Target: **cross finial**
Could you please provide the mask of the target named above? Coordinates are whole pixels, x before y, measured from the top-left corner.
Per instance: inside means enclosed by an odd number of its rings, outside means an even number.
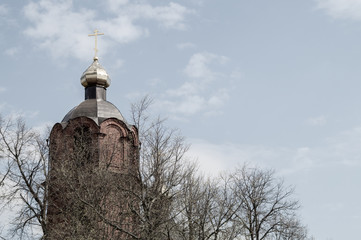
[[[104,35],[104,33],[99,33],[99,32],[96,28],[94,31],[94,34],[90,34],[87,36],[94,36],[95,38],[95,46],[94,50],[95,50],[94,60],[97,60],[98,59],[97,54],[98,51],[97,46],[97,39],[98,35]]]

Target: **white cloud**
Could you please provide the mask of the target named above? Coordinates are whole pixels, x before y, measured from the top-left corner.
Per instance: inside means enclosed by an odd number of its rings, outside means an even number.
[[[189,10],[185,7],[181,5],[176,3],[170,2],[168,6],[158,6],[154,7],[150,5],[146,4],[136,4],[132,5],[127,9],[127,13],[133,18],[141,18],[150,19],[158,21],[160,25],[166,28],[182,30],[186,28],[185,22],[185,16],[194,12]]]
[[[117,69],[122,68],[124,64],[124,60],[120,59],[117,59],[114,64],[113,67],[113,68]]]
[[[15,56],[19,51],[19,47],[13,47],[11,48],[10,48],[6,50],[5,51],[4,53],[9,56]]]
[[[197,53],[192,56],[189,61],[189,62],[184,71],[189,77],[196,78],[204,78],[207,80],[212,80],[217,74],[217,72],[212,71],[209,66],[212,63],[220,64],[224,64],[227,62],[228,58],[224,56],[215,55],[215,54],[207,52],[202,52],[204,53]]]
[[[0,4],[0,26],[9,26],[14,25],[14,19],[12,19],[9,13],[9,9],[7,5],[3,4]]]
[[[323,207],[323,208],[329,212],[337,212],[341,210],[344,210],[345,209],[345,205],[342,203],[325,203]]]
[[[0,111],[3,111],[7,105],[7,103],[1,103],[0,106]]]
[[[177,115],[181,115],[185,117],[198,113],[203,113],[206,115],[212,115],[220,109],[229,98],[229,92],[228,87],[231,76],[231,73],[229,74],[214,70],[219,68],[227,63],[228,59],[227,57],[205,52],[197,53],[192,56],[184,70],[184,73],[187,78],[179,87],[167,90],[158,105],[163,109],[167,109],[171,113]]]
[[[262,145],[253,145],[229,143],[223,143],[219,144],[211,143],[207,141],[198,139],[191,139],[192,144],[189,152],[190,158],[197,158],[201,168],[208,174],[215,175],[224,171],[230,171],[240,165],[247,164],[253,167],[258,167],[272,169],[277,169],[277,174],[284,176],[291,176],[296,172],[300,172],[319,167],[321,163],[313,156],[313,150],[307,147],[292,148],[280,147],[274,147]]]
[[[308,118],[306,121],[307,124],[313,126],[324,126],[326,123],[326,117],[322,115],[321,116],[313,117]]]
[[[192,49],[196,47],[197,46],[193,43],[189,42],[183,42],[185,43],[181,43],[177,44],[177,48],[181,50],[188,49]]]
[[[5,92],[7,89],[4,87],[0,87],[0,93]]]
[[[149,79],[146,81],[148,85],[154,87],[160,85],[162,82],[163,81],[159,78],[152,78],[150,79]]]
[[[356,20],[361,20],[361,0],[316,0],[317,6],[317,8],[325,10],[327,14],[335,18],[340,18]]]
[[[182,99],[174,100],[166,100],[159,104],[163,107],[167,108],[169,112],[170,112],[177,115],[180,114],[184,114],[188,116],[199,112],[204,108],[206,104],[206,100],[202,97],[197,95],[190,95],[182,97]]]
[[[88,57],[92,53],[88,50],[92,49],[92,44],[89,40],[87,34],[91,32],[91,26],[94,25],[95,12],[83,9],[82,12],[77,12],[73,10],[73,5],[71,0],[56,2],[49,0],[42,0],[38,2],[30,2],[24,9],[25,16],[33,25],[25,30],[26,35],[32,38],[40,41],[40,47],[49,50],[54,57],[67,57],[71,56],[81,59]]]
[[[262,146],[241,145],[230,143],[225,143],[219,144],[211,143],[207,141],[198,139],[191,139],[190,141],[192,144],[188,155],[192,158],[197,158],[200,165],[200,169],[209,174],[216,175],[220,172],[224,171],[231,170],[237,166],[241,165],[245,163],[251,163],[254,165],[261,166],[265,165],[259,160],[266,161],[272,157],[276,153],[272,150]]]
[[[324,153],[326,154],[330,162],[332,161],[345,166],[361,166],[361,127],[357,127],[350,130],[342,132],[338,135],[328,139],[329,149],[325,149]]]
[[[225,143],[216,144],[204,140],[196,139],[191,139],[192,145],[189,153],[192,158],[198,157],[201,168],[206,170],[209,173],[216,174],[221,171],[230,170],[239,164],[248,163],[257,166],[276,169],[278,174],[285,176],[291,176],[297,173],[306,173],[312,170],[331,168],[338,169],[340,166],[348,168],[361,168],[361,126],[348,131],[342,132],[324,141],[321,145],[316,146],[284,147],[280,146],[276,147],[272,146]]]
[[[85,8],[77,9],[74,5],[72,0],[64,0],[60,1],[50,0],[41,0],[37,2],[31,2],[24,7],[24,13],[31,25],[24,30],[25,34],[30,37],[40,42],[40,47],[49,50],[54,57],[75,57],[81,59],[88,59],[92,54],[90,50],[93,48],[93,41],[89,40],[87,34],[92,33],[94,26],[103,32],[108,36],[102,39],[100,48],[103,55],[113,43],[128,43],[148,34],[149,30],[141,25],[137,24],[137,20],[144,19],[152,20],[158,23],[159,25],[168,29],[185,29],[185,17],[193,12],[182,5],[172,2],[167,5],[154,7],[148,4],[137,4],[123,0],[109,0],[106,2],[109,8],[108,12],[95,11],[89,8]],[[101,18],[103,16],[107,17]]]
[[[208,174],[216,175],[223,171],[230,171],[236,167],[246,163],[252,166],[266,168],[277,169],[277,173],[283,176],[291,175],[297,172],[309,169],[315,167],[317,164],[312,156],[312,150],[306,147],[296,148],[295,149],[279,147],[274,147],[259,145],[252,145],[228,143],[215,144],[204,140],[196,139],[191,139],[192,145],[189,154],[192,158],[197,158],[201,168]]]
[[[14,110],[10,108],[12,107],[6,104],[6,105],[3,106],[11,110],[7,113],[5,117],[12,120],[20,118],[29,119],[35,118],[39,113],[39,111],[34,111],[26,110],[28,111],[18,110]]]
[[[224,88],[222,88],[215,92],[215,94],[208,99],[208,104],[213,107],[221,107],[225,101],[227,101],[229,98],[228,90]]]
[[[131,103],[135,102],[147,95],[149,95],[149,91],[134,91],[127,93],[125,96],[129,101]]]
[[[147,30],[139,26],[134,25],[132,19],[125,15],[123,16],[119,16],[111,19],[96,21],[95,25],[99,26],[99,29],[102,29],[102,32],[106,33],[110,33],[106,37],[109,38],[114,41],[118,43],[128,43],[148,34]]]
[[[109,0],[107,1],[109,10],[113,11],[117,10],[122,6],[128,3],[128,0]]]
[[[3,16],[7,15],[9,10],[7,6],[2,4],[1,6],[0,4],[0,16]]]
[[[40,123],[40,124],[33,127],[32,128],[34,131],[44,136],[50,135],[49,134],[51,129],[54,124],[53,122],[42,122],[44,123]]]

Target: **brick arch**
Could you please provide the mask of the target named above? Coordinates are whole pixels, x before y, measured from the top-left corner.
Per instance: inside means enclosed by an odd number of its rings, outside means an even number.
[[[87,117],[76,117],[78,118],[71,119],[64,128],[63,130],[65,134],[74,134],[76,129],[80,127],[81,128],[87,127],[90,131],[92,134],[96,134],[100,132],[100,128],[99,127],[94,120],[91,119]]]
[[[131,134],[133,135],[134,143],[133,141],[134,146],[138,147],[140,144],[139,140],[139,136],[138,129],[133,125],[131,129]]]
[[[100,165],[112,171],[117,172],[121,171],[125,156],[124,150],[125,148],[124,144],[121,140],[129,134],[116,119],[112,119],[107,119],[100,124],[100,129],[101,135],[99,139],[100,153]]]
[[[100,130],[101,132],[106,134],[107,129],[110,128],[114,128],[121,132],[121,136],[123,137],[127,137],[129,131],[127,127],[123,122],[118,120],[119,119],[109,118],[111,119],[107,119],[100,124]]]

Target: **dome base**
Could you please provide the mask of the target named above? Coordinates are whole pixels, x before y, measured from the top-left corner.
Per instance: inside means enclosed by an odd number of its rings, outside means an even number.
[[[74,108],[63,118],[62,123],[65,123],[72,119],[79,117],[87,117],[93,120],[99,125],[106,119],[111,118],[115,118],[125,122],[125,120],[119,110],[111,103],[102,99],[87,99]]]

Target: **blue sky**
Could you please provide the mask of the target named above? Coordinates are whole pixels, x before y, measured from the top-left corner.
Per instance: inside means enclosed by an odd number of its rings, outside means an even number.
[[[41,128],[59,122],[68,111],[83,100],[84,91],[79,79],[82,73],[92,62],[94,42],[88,35],[96,28],[106,35],[99,37],[99,59],[113,80],[108,90],[108,99],[118,107],[125,117],[129,116],[129,104],[144,94],[150,94],[154,99],[153,112],[168,118],[170,126],[180,128],[192,146],[189,154],[199,160],[202,170],[209,173],[230,169],[245,162],[274,169],[288,183],[296,186],[296,194],[303,206],[300,213],[311,234],[320,240],[356,239],[361,225],[361,93],[361,0],[258,0],[254,1],[238,0],[219,1],[215,0],[150,1],[112,0],[99,1],[43,0],[38,1],[21,0],[0,2],[0,52],[1,56],[0,113],[7,115],[24,115],[30,125]]]

